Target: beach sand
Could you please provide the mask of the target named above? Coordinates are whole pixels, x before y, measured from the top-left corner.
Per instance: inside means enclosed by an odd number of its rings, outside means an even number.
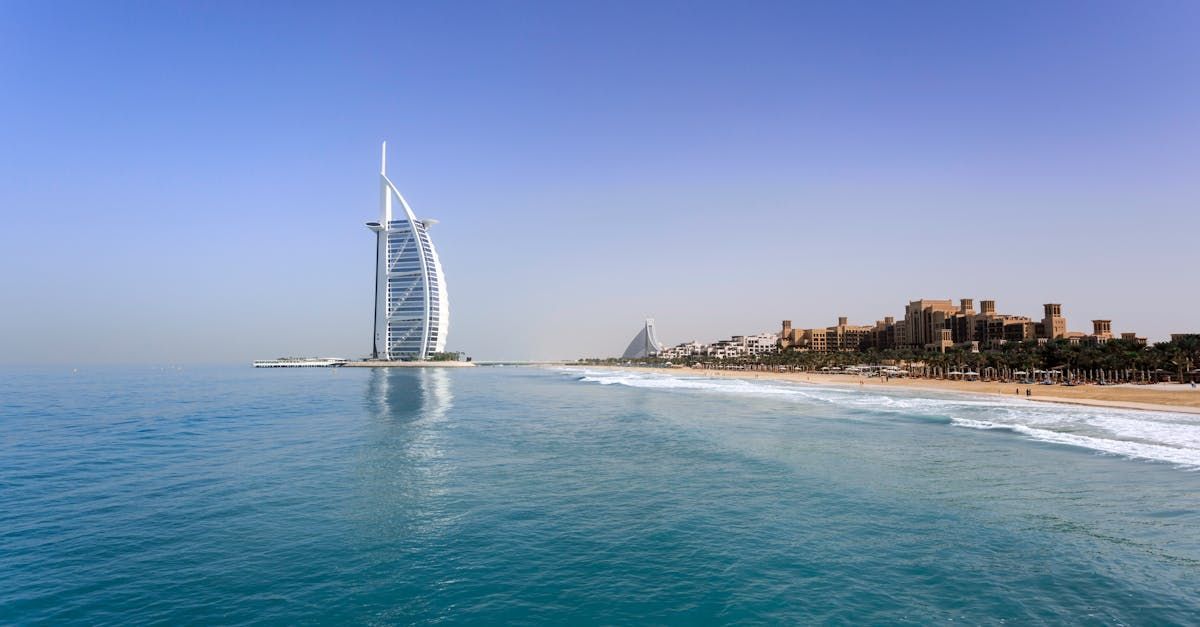
[[[1012,383],[926,379],[891,378],[885,383],[882,379],[847,375],[795,372],[764,372],[694,369],[685,367],[663,368],[628,367],[613,367],[622,369],[649,372],[746,379],[774,380],[813,384],[886,389],[927,389],[950,392],[993,395],[1025,398],[1036,401],[1130,409],[1179,412],[1200,414],[1200,389],[1184,384],[1122,385],[1107,386],[1087,385],[1073,386],[1051,385],[1020,385]],[[1033,394],[1029,397],[1024,396],[1027,389]]]

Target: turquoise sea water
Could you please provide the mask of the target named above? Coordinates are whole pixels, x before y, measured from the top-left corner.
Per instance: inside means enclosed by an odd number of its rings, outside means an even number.
[[[1015,401],[614,372],[504,368],[457,370],[254,370],[246,367],[0,371],[0,623],[571,623],[988,623],[1187,624],[1200,619],[1200,417],[1047,406]]]

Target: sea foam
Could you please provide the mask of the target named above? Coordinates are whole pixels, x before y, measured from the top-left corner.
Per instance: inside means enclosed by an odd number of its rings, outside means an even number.
[[[927,418],[953,426],[983,430],[1003,430],[1038,441],[1089,449],[1100,453],[1164,462],[1192,469],[1200,469],[1200,416],[1181,413],[1141,411],[1057,404],[993,396],[988,397],[923,390],[883,390],[801,383],[682,375],[672,372],[655,373],[615,369],[563,368],[581,382],[661,390],[685,390],[706,393],[774,398],[803,405],[819,406],[824,405],[882,415],[897,414]]]

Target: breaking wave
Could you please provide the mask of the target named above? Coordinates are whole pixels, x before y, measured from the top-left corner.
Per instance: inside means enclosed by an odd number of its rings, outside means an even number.
[[[788,382],[710,377],[611,369],[562,368],[580,382],[648,389],[693,391],[705,393],[782,399],[805,405],[834,407],[883,415],[903,414],[907,417],[929,419],[964,428],[1008,431],[1033,440],[1088,449],[1129,458],[1159,461],[1193,469],[1200,468],[1200,415],[1102,408],[921,390],[882,390]]]

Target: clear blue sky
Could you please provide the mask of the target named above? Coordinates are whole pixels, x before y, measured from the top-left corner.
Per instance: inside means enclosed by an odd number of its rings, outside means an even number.
[[[547,2],[368,4],[5,2],[0,8],[0,362],[212,362],[292,354],[362,355],[370,347],[374,238],[361,224],[377,214],[378,141],[390,140],[389,173],[420,215],[442,220],[432,233],[443,257],[453,307],[449,346],[483,358],[546,358],[618,353],[648,314],[657,318],[662,339],[673,342],[774,329],[783,317],[806,327],[898,315],[912,298],[995,298],[1002,312],[1039,316],[1042,302],[1062,302],[1072,329],[1086,330],[1098,316],[1156,339],[1200,325],[1200,4],[1185,2],[831,2],[827,3]]]

